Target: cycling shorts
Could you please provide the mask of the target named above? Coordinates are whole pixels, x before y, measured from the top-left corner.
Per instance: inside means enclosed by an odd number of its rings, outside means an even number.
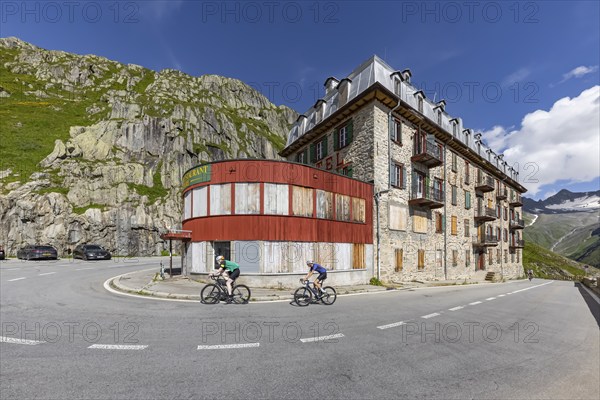
[[[230,279],[235,280],[238,276],[239,278],[240,273],[240,269],[238,268],[233,271],[229,272],[228,271],[228,275]]]
[[[327,272],[322,272],[322,274],[321,272],[317,278],[318,281],[320,282],[324,281],[327,277]]]

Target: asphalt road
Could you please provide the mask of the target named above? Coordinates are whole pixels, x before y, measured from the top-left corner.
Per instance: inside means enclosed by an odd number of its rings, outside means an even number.
[[[158,268],[158,260],[141,259],[136,262],[108,261],[0,262],[0,399],[48,398],[61,399],[273,398],[378,399],[386,398],[593,399],[600,398],[600,311],[597,301],[573,283],[536,280],[496,284],[457,286],[339,297],[332,307],[316,304],[301,308],[285,302],[238,305],[210,305],[128,297],[108,292],[102,285],[110,277],[139,269]]]

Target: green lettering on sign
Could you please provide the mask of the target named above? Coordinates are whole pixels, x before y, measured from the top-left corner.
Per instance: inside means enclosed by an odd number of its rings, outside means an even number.
[[[207,182],[211,180],[211,164],[196,167],[186,173],[183,177],[183,187],[184,189],[196,184],[204,182]]]

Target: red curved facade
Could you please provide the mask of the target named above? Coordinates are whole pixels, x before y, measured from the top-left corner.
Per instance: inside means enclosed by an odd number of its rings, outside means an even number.
[[[181,228],[192,233],[191,241],[246,240],[350,243],[360,243],[371,244],[373,240],[373,185],[343,176],[296,163],[260,160],[233,160],[207,164],[192,168],[184,174],[184,184],[183,195],[192,197],[189,201],[191,209]],[[265,184],[288,185],[288,211],[286,215],[265,214]],[[236,183],[259,184],[252,186],[260,192],[253,195],[259,196],[259,209],[255,209],[256,214],[236,214]],[[211,215],[211,189],[212,185],[225,185],[229,197],[220,198],[221,206],[227,208],[228,214]],[[294,194],[301,191],[305,194],[304,203],[312,198],[312,215],[301,216],[295,215]],[[317,191],[331,199],[328,217],[317,217],[319,208]],[[349,207],[344,210],[346,221],[340,221],[342,213],[335,209],[340,200],[348,200]],[[206,211],[203,216],[194,216],[193,204],[201,205]],[[206,193],[199,194],[195,189],[206,187]],[[194,200],[193,196],[203,196]]]

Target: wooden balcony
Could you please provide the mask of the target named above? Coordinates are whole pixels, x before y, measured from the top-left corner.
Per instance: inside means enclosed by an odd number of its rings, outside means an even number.
[[[415,184],[411,189],[410,197],[408,202],[410,205],[428,207],[432,209],[444,207],[444,194],[443,190],[438,189],[431,187],[425,187],[424,190],[420,190]]]
[[[509,247],[512,248],[524,248],[524,240],[522,239],[516,240],[518,239],[514,239],[510,241]]]
[[[492,208],[486,207],[479,207],[481,208],[476,209],[474,218],[475,220],[480,222],[489,221],[493,221],[497,219],[496,210]]]
[[[479,176],[475,185],[475,189],[480,191],[483,192],[489,192],[494,190],[494,182],[493,178],[486,174],[484,174]]]
[[[524,205],[523,204],[521,195],[517,194],[514,194],[509,201],[509,205],[515,207]]]
[[[500,189],[496,191],[496,199],[499,200],[506,200],[508,196],[507,189]]]
[[[520,229],[524,229],[525,226],[524,221],[523,219],[512,219],[514,220],[510,220],[509,227],[511,230]]]
[[[486,247],[497,246],[498,244],[498,240],[497,236],[493,235],[474,235],[472,238],[472,242],[474,246],[481,247]]]
[[[419,149],[416,150],[415,154],[411,157],[411,161],[420,163],[430,168],[438,166],[443,164],[442,156],[438,145],[430,142],[426,142],[425,146],[423,146]]]

